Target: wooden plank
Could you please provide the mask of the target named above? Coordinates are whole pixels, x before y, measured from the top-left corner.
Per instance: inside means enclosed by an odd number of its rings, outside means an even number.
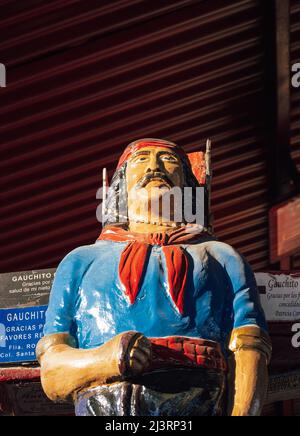
[[[300,399],[300,368],[299,370],[270,375],[268,394],[266,404],[282,401],[286,401]],[[0,369],[0,382],[15,381],[34,381],[39,379],[40,375],[40,369],[36,367],[34,368],[4,368]]]
[[[270,376],[269,386],[267,399],[265,404],[270,404],[275,402],[284,401],[294,400],[300,398],[300,370],[288,373],[284,373]]]
[[[27,367],[29,368],[21,367],[10,367],[6,368],[0,368],[0,382],[14,381],[29,380],[35,380],[40,378],[40,368],[38,367]]]
[[[293,322],[273,322],[269,324],[269,330],[272,342],[273,350],[272,354],[272,358],[270,366],[270,370],[272,374],[279,373],[284,373],[300,369],[300,353],[299,348],[293,347],[292,342],[293,335],[292,328],[295,323]]]
[[[284,203],[274,207],[269,211],[270,235],[270,262],[275,263],[280,260],[290,257],[300,251],[300,197],[297,197]]]
[[[282,406],[283,411],[282,415],[285,416],[294,416],[294,400],[286,400],[288,401],[283,401]]]
[[[48,399],[43,391],[40,381],[21,381],[17,383],[0,383],[0,416],[74,416],[74,406],[72,402],[56,403],[53,402]]]
[[[292,268],[292,258],[288,256],[283,258],[280,261],[280,267],[281,271],[290,271]]]

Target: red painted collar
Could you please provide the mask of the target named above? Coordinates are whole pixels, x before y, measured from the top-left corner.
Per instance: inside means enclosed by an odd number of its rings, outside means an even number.
[[[187,243],[191,244],[199,242],[202,237],[208,234],[202,227],[190,225],[186,226],[165,232],[147,234],[131,232],[116,226],[106,226],[100,235],[99,240],[108,240],[118,242],[126,242],[128,243],[121,255],[119,265],[119,277],[125,293],[129,299],[130,303],[134,304],[138,295],[146,268],[151,245],[161,245],[166,261],[168,281],[168,289],[171,297],[180,314],[184,314],[184,299],[186,287],[189,264],[189,260],[183,248],[178,245]]]

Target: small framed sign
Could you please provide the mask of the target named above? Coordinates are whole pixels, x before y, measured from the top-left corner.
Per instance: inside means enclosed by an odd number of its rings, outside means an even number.
[[[43,329],[45,321],[45,314],[54,277],[55,269],[47,269],[45,270],[0,274],[0,365],[20,362],[24,363],[31,362],[36,360],[35,352],[36,344],[43,335]]]
[[[300,272],[289,273],[281,272],[265,272],[255,274],[256,280],[260,293],[261,302],[266,315],[267,321],[276,322],[292,322],[300,320]]]

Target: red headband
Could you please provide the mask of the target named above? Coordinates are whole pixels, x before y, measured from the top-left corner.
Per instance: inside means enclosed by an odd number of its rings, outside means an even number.
[[[179,147],[175,144],[171,142],[166,141],[159,139],[143,139],[134,142],[128,145],[123,153],[120,158],[118,163],[117,170],[137,151],[142,148],[147,147],[159,147],[171,149],[175,151],[180,157],[188,161],[188,158],[184,150]]]

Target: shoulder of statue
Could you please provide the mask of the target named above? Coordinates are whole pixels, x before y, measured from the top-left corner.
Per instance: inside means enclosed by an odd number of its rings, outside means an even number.
[[[218,261],[221,265],[225,266],[231,263],[240,264],[244,264],[245,260],[243,257],[235,248],[228,244],[220,241],[212,237],[201,239],[198,244],[194,244],[192,248],[196,255],[203,257],[204,254],[213,258]]]
[[[57,270],[57,274],[62,272],[63,273],[71,273],[75,268],[79,273],[79,271],[83,272],[92,263],[95,258],[96,254],[96,244],[91,245],[82,246],[75,249],[68,253],[62,260],[58,266]]]

